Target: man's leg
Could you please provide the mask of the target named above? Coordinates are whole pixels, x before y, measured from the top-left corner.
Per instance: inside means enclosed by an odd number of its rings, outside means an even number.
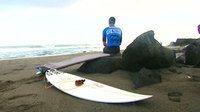
[[[109,53],[110,55],[109,47],[105,46],[103,50],[103,53]]]
[[[104,47],[103,52],[106,53],[112,54],[116,54],[120,52],[120,47],[119,46],[107,47],[108,46]]]
[[[120,47],[119,46],[115,46],[111,48],[112,55],[113,54],[118,54],[120,51]]]

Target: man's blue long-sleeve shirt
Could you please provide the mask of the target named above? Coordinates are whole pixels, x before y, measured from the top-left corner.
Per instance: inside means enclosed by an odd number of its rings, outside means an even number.
[[[107,40],[107,44],[108,48],[110,46],[120,46],[122,41],[122,33],[121,29],[116,27],[113,25],[109,27],[108,27],[103,30],[103,42],[106,42],[106,38]]]

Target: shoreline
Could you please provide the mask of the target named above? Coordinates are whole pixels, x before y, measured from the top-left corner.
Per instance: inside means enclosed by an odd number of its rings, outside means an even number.
[[[0,59],[0,61],[12,60],[21,59],[27,59],[31,58],[29,59],[36,58],[45,58],[59,56],[63,56],[70,55],[83,54],[97,53],[102,52],[100,51],[94,51],[90,52],[84,52],[76,53],[66,54],[62,54],[48,55],[39,56],[27,57],[16,58],[4,59]]]
[[[48,56],[52,56],[61,55],[72,54],[79,53],[90,52],[101,51],[102,48],[98,45],[93,44],[89,44],[81,45],[83,44],[79,44],[75,45],[54,45],[54,47],[48,46],[44,47],[46,46],[39,45],[33,46],[29,45],[25,46],[20,46],[0,47],[0,60],[7,60],[12,59],[27,58],[35,57]]]

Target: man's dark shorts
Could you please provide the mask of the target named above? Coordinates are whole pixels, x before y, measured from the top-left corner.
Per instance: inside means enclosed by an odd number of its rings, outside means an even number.
[[[120,52],[120,47],[118,46],[110,46],[108,47],[107,45],[105,48],[104,46],[103,52],[105,53],[112,54],[116,54]]]

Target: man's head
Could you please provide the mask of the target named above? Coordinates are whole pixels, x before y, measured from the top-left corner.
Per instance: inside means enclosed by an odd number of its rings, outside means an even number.
[[[114,17],[110,17],[109,19],[109,23],[110,25],[114,25],[115,23],[115,18]]]

